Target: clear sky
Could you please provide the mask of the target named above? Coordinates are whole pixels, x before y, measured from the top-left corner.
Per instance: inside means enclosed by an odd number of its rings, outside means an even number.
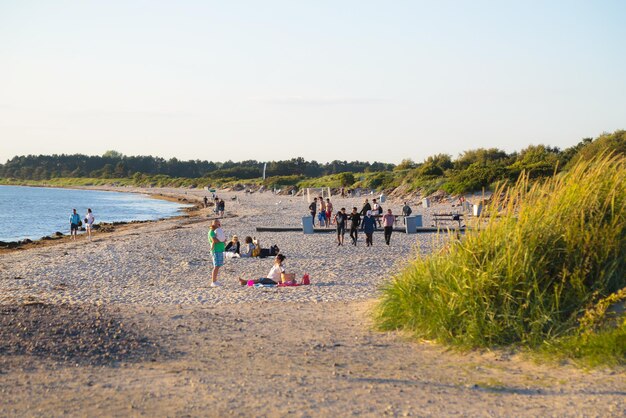
[[[325,162],[337,159],[394,162],[407,158],[419,161],[438,152],[457,156],[463,150],[494,146],[512,152],[536,143],[567,148],[583,139],[626,127],[626,1],[495,1],[365,1],[318,0],[314,1],[155,1],[62,1],[0,0],[0,162],[24,154],[82,153],[96,156],[111,149],[127,154],[219,161],[273,160],[297,157]]]

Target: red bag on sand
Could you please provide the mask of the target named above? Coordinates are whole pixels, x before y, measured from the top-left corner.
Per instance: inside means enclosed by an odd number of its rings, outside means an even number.
[[[303,275],[302,280],[302,285],[310,285],[310,281],[309,274],[307,273]]]

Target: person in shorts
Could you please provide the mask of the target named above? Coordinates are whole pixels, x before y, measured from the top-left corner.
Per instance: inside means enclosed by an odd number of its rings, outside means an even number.
[[[88,240],[91,241],[92,237],[93,223],[94,225],[95,219],[95,218],[91,209],[92,208],[87,208],[87,213],[84,220],[85,226],[87,232]]]
[[[76,209],[72,209],[72,213],[70,216],[70,231],[71,239],[74,240],[77,238],[77,233],[81,222],[80,217],[77,213]]]
[[[212,262],[214,267],[213,268],[211,276],[211,287],[216,287],[221,285],[217,282],[218,276],[219,268],[224,265],[225,238],[225,234],[221,227],[221,222],[216,218],[211,225],[208,234],[208,239],[211,250]]]

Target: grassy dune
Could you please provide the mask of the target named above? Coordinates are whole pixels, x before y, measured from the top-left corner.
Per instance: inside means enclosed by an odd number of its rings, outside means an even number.
[[[468,347],[501,346],[515,344],[536,348],[544,346],[557,347],[566,355],[584,357],[581,347],[603,341],[600,351],[610,356],[609,362],[626,362],[626,347],[626,338],[626,324],[613,321],[610,327],[601,315],[588,324],[580,322],[610,297],[614,304],[625,298],[624,292],[617,293],[626,286],[626,158],[611,156],[602,156],[594,160],[581,162],[565,173],[532,185],[523,177],[513,186],[499,189],[493,196],[499,196],[484,213],[494,215],[477,220],[476,228],[458,241],[452,238],[442,252],[423,258],[417,258],[386,286],[375,312],[376,323],[383,330],[402,329],[412,332],[415,336]]]

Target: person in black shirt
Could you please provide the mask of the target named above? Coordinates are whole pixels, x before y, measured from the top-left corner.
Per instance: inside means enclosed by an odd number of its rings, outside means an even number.
[[[312,222],[314,228],[315,225],[315,217],[317,206],[317,198],[314,198],[312,203],[309,205],[309,209],[312,217]]]
[[[345,212],[345,208],[340,208],[342,209],[335,214],[334,220],[336,225],[338,246],[342,246],[344,243],[345,230],[345,226],[347,219],[347,215]]]
[[[366,198],[363,206],[360,212],[361,217],[363,217],[365,216],[367,212],[371,210],[371,206],[368,200]],[[361,230],[363,229],[362,227]]]
[[[350,237],[352,240],[352,244],[356,246],[357,245],[358,233],[358,228],[360,224],[361,217],[356,207],[353,207],[352,212],[349,216],[350,221],[351,219],[350,232]]]

